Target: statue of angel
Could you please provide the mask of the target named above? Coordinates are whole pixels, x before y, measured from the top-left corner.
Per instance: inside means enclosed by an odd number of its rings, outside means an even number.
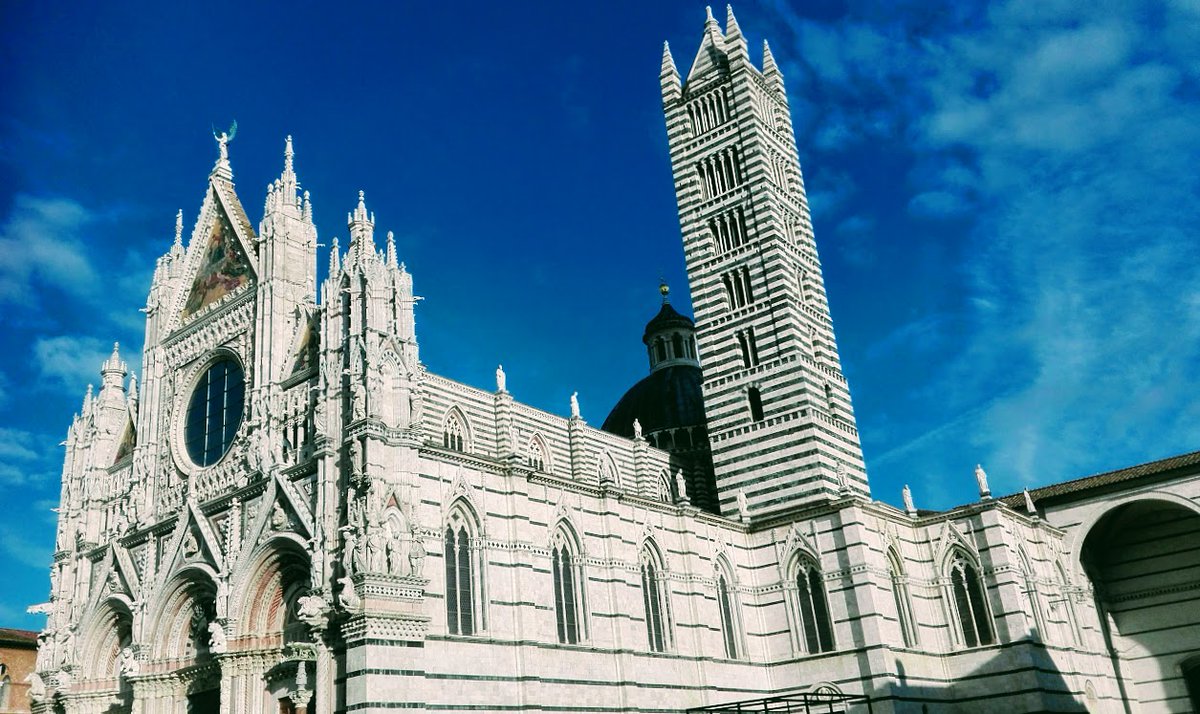
[[[228,155],[227,144],[234,139],[237,129],[237,123],[234,119],[228,131],[219,133],[213,128],[213,135],[218,144],[220,153],[219,160],[223,162],[228,161]]]

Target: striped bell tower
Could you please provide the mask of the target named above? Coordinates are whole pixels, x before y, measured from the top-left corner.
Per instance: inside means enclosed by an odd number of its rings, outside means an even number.
[[[665,44],[660,79],[687,268],[696,319],[696,333],[704,380],[703,390],[721,509],[725,515],[737,515],[741,500],[752,520],[802,504],[851,495],[868,496],[869,489],[847,382],[842,374],[805,192],[782,74],[764,41],[761,71],[751,64],[744,38],[730,7],[724,33],[709,9],[700,48],[685,81],[681,77]]]

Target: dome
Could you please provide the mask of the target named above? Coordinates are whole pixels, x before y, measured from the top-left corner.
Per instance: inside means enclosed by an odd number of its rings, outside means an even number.
[[[702,393],[702,372],[698,366],[691,364],[673,364],[656,370],[630,388],[612,410],[601,427],[605,431],[629,438],[633,436],[633,421],[637,418],[646,434],[661,430],[704,425],[706,421]]]
[[[677,312],[668,302],[664,302],[658,314],[647,323],[643,337],[643,343],[648,344],[654,335],[676,328],[682,328],[690,331],[694,329],[694,324],[691,319]]]

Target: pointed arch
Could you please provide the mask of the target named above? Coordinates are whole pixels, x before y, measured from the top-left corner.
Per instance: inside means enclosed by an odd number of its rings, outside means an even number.
[[[530,468],[540,472],[549,473],[553,473],[553,468],[550,456],[550,452],[544,439],[541,434],[535,432],[530,438],[526,445],[526,465]]]
[[[447,449],[466,453],[470,451],[472,442],[468,419],[463,411],[457,406],[452,406],[447,411],[442,421],[442,446]]]
[[[452,635],[473,635],[486,629],[485,602],[483,567],[484,562],[480,522],[475,511],[466,498],[457,498],[448,509],[442,537],[443,546],[444,574],[447,632]]]
[[[552,579],[555,601],[556,630],[559,643],[576,644],[586,639],[586,602],[585,589],[586,579],[583,572],[582,546],[575,530],[566,518],[561,518],[552,531],[550,546]]]
[[[797,644],[803,644],[803,651],[812,654],[833,651],[835,646],[831,614],[822,570],[816,557],[797,547],[788,567],[787,588],[793,595],[798,631]]]
[[[735,571],[723,552],[714,559],[714,578],[716,585],[716,596],[721,630],[724,643],[726,658],[737,659],[744,654],[744,636],[740,609],[736,591]]]
[[[956,635],[961,645],[969,648],[995,643],[995,635],[985,589],[980,573],[979,563],[972,554],[958,544],[948,548],[943,566],[944,579],[947,583],[945,594],[949,610],[956,625],[952,630]]]
[[[887,556],[889,568],[889,577],[903,644],[907,647],[914,647],[919,643],[917,630],[912,608],[912,602],[908,587],[908,577],[902,559],[894,544],[887,547]]]
[[[1032,618],[1032,626],[1030,630],[1031,637],[1036,640],[1044,641],[1048,633],[1044,613],[1041,606],[1039,590],[1037,586],[1034,570],[1030,559],[1023,547],[1018,546],[1017,550],[1018,560],[1022,576],[1022,584],[1025,596],[1028,601]]]
[[[179,570],[163,589],[164,595],[150,620],[149,636],[143,639],[150,647],[151,659],[170,660],[176,667],[210,659],[208,624],[216,620],[216,572],[205,564],[193,563]]]
[[[133,619],[131,603],[124,595],[112,595],[100,602],[82,628],[77,665],[83,678],[96,682],[97,680],[111,682],[114,689],[120,673],[119,663],[121,651],[133,643]]]
[[[1069,631],[1069,641],[1077,646],[1081,644],[1078,622],[1072,595],[1073,588],[1066,569],[1061,561],[1056,559],[1054,565],[1062,600],[1065,606],[1066,620],[1062,626]]]
[[[240,575],[230,586],[228,610],[236,616],[237,626],[231,636],[244,642],[247,647],[278,647],[292,641],[308,641],[308,630],[296,617],[297,600],[308,592],[310,582],[311,558],[302,539],[293,533],[281,533],[268,538],[253,551]]]
[[[665,562],[661,552],[652,538],[646,537],[641,546],[639,556],[639,568],[648,640],[651,651],[663,652],[673,645],[672,614],[670,604],[670,590],[664,567]]]
[[[607,450],[600,453],[598,459],[597,474],[598,480],[601,485],[607,484],[615,486],[621,486],[620,476],[615,461]]]
[[[673,499],[673,490],[670,476],[665,468],[659,472],[655,486],[655,491],[652,497],[665,503],[671,503]]]

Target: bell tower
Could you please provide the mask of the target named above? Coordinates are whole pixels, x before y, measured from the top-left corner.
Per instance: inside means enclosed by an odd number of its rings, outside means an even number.
[[[842,374],[801,172],[782,73],[764,41],[761,71],[751,63],[743,36],[730,7],[724,33],[709,9],[699,49],[685,80],[681,77],[665,43],[660,80],[687,269],[695,311],[697,344],[704,378],[703,393],[722,513],[735,514],[741,500],[752,519],[805,503],[849,495],[868,496],[869,490],[847,382]]]

